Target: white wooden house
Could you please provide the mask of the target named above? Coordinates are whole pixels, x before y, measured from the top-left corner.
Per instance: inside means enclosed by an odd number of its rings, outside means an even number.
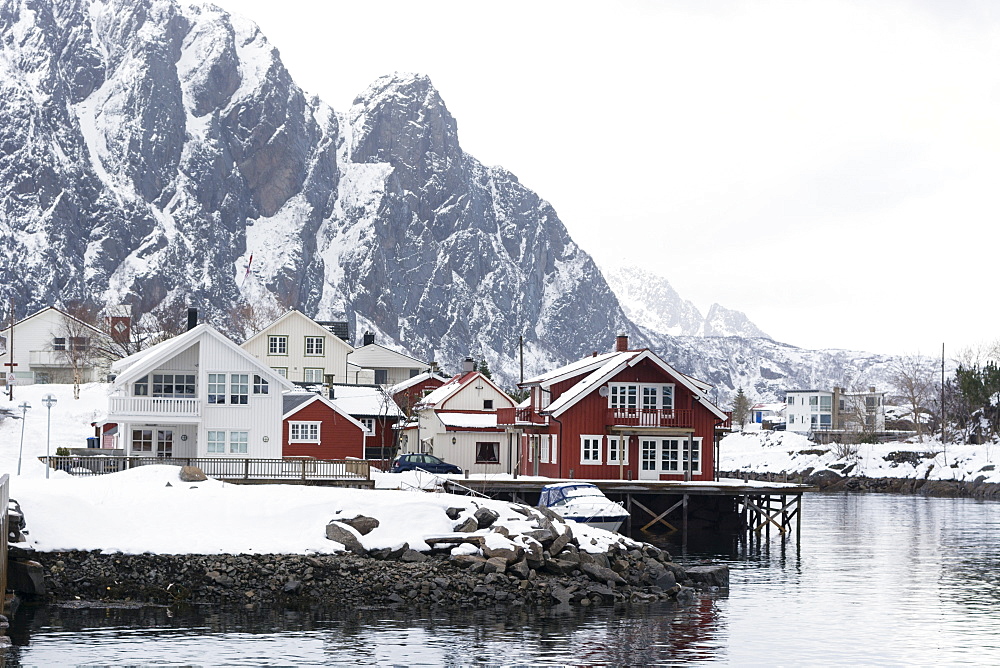
[[[276,459],[282,458],[282,391],[293,389],[293,384],[207,324],[201,324],[180,335],[113,363],[111,370],[114,375],[107,422],[118,424],[118,447],[123,448],[127,456],[147,456],[185,458],[202,457]]]
[[[356,383],[357,373],[349,374],[348,355],[355,349],[329,329],[296,310],[290,310],[242,344],[243,349],[286,378],[296,383]]]
[[[105,336],[100,330],[54,307],[46,307],[15,323],[12,330],[10,325],[0,331],[0,383],[6,383],[8,373],[13,372],[16,386],[38,383],[73,383],[73,366],[79,367],[81,382],[91,382],[99,380],[105,375],[106,369],[91,352],[97,339]],[[15,367],[9,366],[12,356]]]
[[[429,453],[472,473],[497,473],[510,471],[512,458],[518,454],[512,447],[503,427],[497,427],[497,408],[514,408],[514,401],[494,383],[480,373],[472,370],[472,360],[466,360],[464,371],[433,391],[414,407],[413,415],[402,432],[400,439],[400,453]]]
[[[355,384],[370,383],[385,386],[394,386],[427,371],[432,370],[432,365],[407,355],[394,351],[375,343],[373,334],[367,332],[363,339],[363,346],[354,350],[348,356],[348,362],[361,370],[367,370],[371,375],[371,380],[348,380]]]

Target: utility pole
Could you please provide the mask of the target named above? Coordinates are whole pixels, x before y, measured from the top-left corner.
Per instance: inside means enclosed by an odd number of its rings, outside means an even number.
[[[945,443],[945,424],[946,420],[945,399],[945,345],[943,341],[942,345],[941,368],[941,388],[940,392],[941,398],[941,433],[942,447]]]
[[[9,368],[7,378],[8,398],[12,403],[14,399],[13,393],[14,377],[14,367],[18,365],[14,361],[14,349],[13,345],[14,339],[14,300],[12,296],[10,299],[10,325],[7,354],[9,358],[7,363],[3,365]]]

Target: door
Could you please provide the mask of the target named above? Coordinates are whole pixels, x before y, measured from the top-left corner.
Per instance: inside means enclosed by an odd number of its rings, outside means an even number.
[[[640,438],[639,480],[659,480],[661,474],[676,475],[683,475],[688,469],[694,474],[699,474],[701,470],[700,450],[702,438],[693,438],[689,445],[688,438]]]
[[[172,458],[173,454],[172,450],[173,440],[173,429],[158,429],[156,439],[156,456],[160,458]]]

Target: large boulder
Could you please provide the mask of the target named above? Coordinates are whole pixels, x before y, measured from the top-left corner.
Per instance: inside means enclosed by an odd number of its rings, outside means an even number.
[[[369,533],[380,525],[380,523],[378,519],[361,515],[359,515],[351,519],[339,519],[337,521],[352,527],[356,530],[363,536]]]
[[[729,588],[729,570],[727,566],[722,564],[708,565],[694,566],[686,568],[685,572],[692,582],[707,586],[716,586],[722,588]]]
[[[178,478],[183,482],[197,482],[206,481],[207,477],[203,471],[199,467],[193,466],[182,466]]]
[[[358,555],[362,555],[366,553],[365,549],[361,544],[353,529],[338,521],[331,521],[326,527],[326,535],[327,539],[343,544],[346,550]]]

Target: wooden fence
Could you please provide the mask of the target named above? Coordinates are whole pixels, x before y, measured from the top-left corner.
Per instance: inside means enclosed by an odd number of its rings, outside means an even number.
[[[371,481],[370,464],[367,460],[328,460],[305,458],[263,459],[219,457],[177,458],[104,456],[43,456],[38,459],[54,469],[66,471],[75,476],[87,476],[108,474],[146,465],[196,466],[210,477],[225,480],[237,480],[260,481],[268,480],[287,481]]]

